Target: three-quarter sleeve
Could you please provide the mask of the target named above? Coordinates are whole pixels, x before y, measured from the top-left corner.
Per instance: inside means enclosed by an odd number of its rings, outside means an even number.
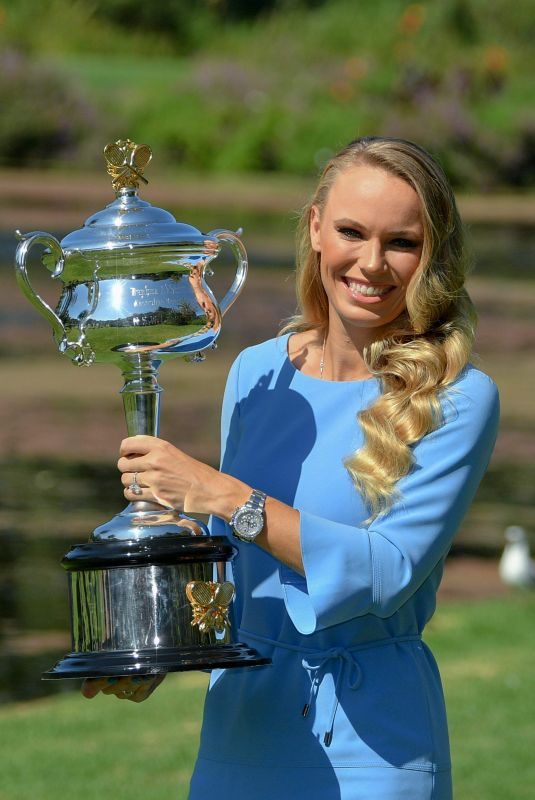
[[[286,608],[296,628],[303,634],[309,634],[366,614],[388,617],[398,611],[429,577],[438,563],[443,559],[484,475],[495,443],[499,414],[498,392],[492,380],[476,369],[450,389],[443,401],[443,424],[414,445],[414,466],[398,485],[400,496],[389,512],[366,527],[342,524],[300,509],[300,539],[305,575],[303,579],[287,570],[281,571]]]

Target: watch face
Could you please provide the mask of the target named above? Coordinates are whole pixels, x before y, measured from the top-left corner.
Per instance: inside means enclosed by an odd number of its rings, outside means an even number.
[[[262,530],[263,524],[263,516],[261,511],[255,509],[243,508],[238,513],[233,521],[233,526],[236,533],[245,538],[254,538]]]

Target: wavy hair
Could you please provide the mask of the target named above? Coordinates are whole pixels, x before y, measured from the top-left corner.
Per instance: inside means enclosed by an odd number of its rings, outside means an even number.
[[[325,335],[328,328],[328,303],[320,275],[320,254],[313,250],[310,237],[311,207],[316,206],[321,216],[329,192],[337,175],[345,169],[363,164],[380,168],[407,182],[416,192],[420,200],[424,235],[420,262],[407,290],[405,311],[389,325],[383,338],[372,343],[363,353],[369,372],[381,380],[382,392],[374,404],[358,414],[364,436],[364,445],[344,461],[355,485],[370,509],[370,520],[388,511],[399,492],[395,484],[410,471],[413,461],[412,446],[442,423],[440,395],[457,378],[471,356],[477,318],[473,304],[464,286],[469,264],[462,225],[452,190],[442,168],[422,147],[402,139],[366,137],[352,142],[329,161],[322,173],[316,191],[301,213],[297,234],[296,283],[298,313],[288,321],[281,332],[295,332],[315,329]]]

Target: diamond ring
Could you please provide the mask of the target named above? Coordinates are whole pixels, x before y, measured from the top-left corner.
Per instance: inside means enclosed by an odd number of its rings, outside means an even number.
[[[136,471],[134,474],[134,478],[131,484],[129,485],[129,489],[134,495],[138,496],[142,494],[142,488],[139,484],[137,478],[138,474]]]

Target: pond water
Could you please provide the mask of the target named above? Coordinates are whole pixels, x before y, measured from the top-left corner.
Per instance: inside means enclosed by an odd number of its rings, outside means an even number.
[[[0,464],[0,702],[41,696],[47,693],[71,690],[78,682],[42,682],[39,675],[70,649],[66,575],[59,565],[62,555],[74,544],[86,540],[92,529],[119,511],[124,505],[114,465],[78,463],[65,458],[61,460],[13,459],[3,454]],[[507,278],[533,279],[535,275],[535,229],[519,226],[496,227],[472,226],[471,232],[476,259],[476,274]],[[476,501],[482,508],[486,503],[501,504],[505,517],[514,521],[515,507],[535,507],[535,467],[500,465],[487,474]],[[271,250],[263,244],[256,246],[253,231],[251,255],[256,265],[291,264],[291,250],[283,244]],[[14,246],[10,236],[0,236],[0,269],[10,269]],[[473,549],[494,557],[497,552],[496,543],[473,540]],[[0,327],[10,325],[10,308],[3,307]],[[34,311],[28,306],[28,325],[34,317]],[[471,546],[464,539],[463,547]]]
[[[0,701],[41,696],[47,693],[67,690],[74,687],[72,682],[42,682],[39,675],[70,649],[68,603],[66,574],[60,565],[61,559],[73,544],[86,541],[94,527],[112,516],[125,505],[113,465],[78,464],[64,460],[11,459],[0,464],[0,504],[3,522],[0,531]],[[82,533],[72,530],[81,526]]]

